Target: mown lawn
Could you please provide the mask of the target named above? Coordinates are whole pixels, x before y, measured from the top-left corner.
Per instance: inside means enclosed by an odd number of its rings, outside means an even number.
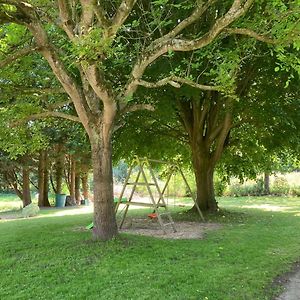
[[[270,299],[278,290],[271,285],[274,278],[289,269],[292,263],[300,258],[300,198],[221,198],[220,203],[222,210],[216,217],[208,216],[209,221],[223,223],[222,229],[209,232],[204,240],[161,240],[154,238],[122,234],[117,240],[106,243],[92,241],[90,232],[83,228],[91,221],[91,214],[60,216],[52,216],[48,213],[44,217],[7,221],[0,221],[0,299],[207,299],[211,300],[240,299]],[[189,217],[182,209],[177,209],[175,219],[185,219]]]

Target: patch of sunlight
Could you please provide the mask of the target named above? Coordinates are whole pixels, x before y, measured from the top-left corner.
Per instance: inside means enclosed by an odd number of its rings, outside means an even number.
[[[292,208],[288,206],[279,206],[268,204],[263,204],[259,205],[243,205],[240,207],[245,208],[250,208],[260,209],[266,211],[287,211]]]
[[[5,212],[0,214],[0,223],[3,222],[16,221],[32,219],[38,218],[53,217],[59,217],[71,215],[75,215],[92,213],[93,211],[93,205],[89,205],[91,206],[78,207],[58,208],[53,207],[44,209],[42,209],[42,213],[39,213],[36,217],[22,218],[21,211],[15,212],[9,211],[11,212]],[[47,214],[43,213],[43,212],[47,211]]]
[[[20,201],[0,201],[0,211],[10,209],[16,209],[16,208],[20,209],[22,206],[22,202]]]
[[[93,212],[93,205],[89,205],[91,206],[78,207],[74,207],[59,209],[60,210],[56,211],[55,212],[56,208],[52,208],[51,210],[53,209],[53,212],[50,212],[49,214],[41,215],[37,216],[40,217],[55,217],[60,216],[75,215],[91,213]]]

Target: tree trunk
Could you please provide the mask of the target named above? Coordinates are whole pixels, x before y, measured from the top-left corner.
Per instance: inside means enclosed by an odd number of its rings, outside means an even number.
[[[61,194],[62,192],[63,175],[64,161],[64,156],[63,149],[62,145],[58,145],[57,148],[57,155],[55,163],[55,183],[56,181],[55,191],[57,194]]]
[[[88,200],[89,198],[89,194],[88,177],[88,172],[84,173],[83,173],[81,178],[82,184],[82,188],[84,200]]]
[[[19,198],[21,201],[23,198],[23,193],[19,187],[18,181],[17,180],[15,171],[11,170],[13,171],[5,171],[4,174],[4,179],[8,186],[14,190],[16,194]]]
[[[91,137],[93,171],[94,199],[94,223],[93,234],[95,239],[106,241],[112,239],[118,232],[114,209],[113,196],[113,187],[112,164],[112,155],[111,136],[100,136],[99,132],[98,135],[95,131]]]
[[[76,163],[74,157],[75,156],[71,156],[70,176],[70,191],[69,189],[70,195],[70,199],[71,203],[76,203],[75,196],[75,186],[76,168]]]
[[[44,194],[43,198],[44,204],[44,206],[50,206],[48,195],[49,191],[49,178],[48,161],[48,154],[49,153],[45,152],[45,159],[44,178],[44,188],[43,190]]]
[[[271,194],[270,193],[270,174],[269,172],[265,172],[264,175],[264,193],[267,195]]]
[[[209,92],[200,97],[193,97],[188,101],[184,101],[180,98],[177,102],[179,110],[179,118],[185,130],[188,134],[192,155],[192,162],[195,175],[197,194],[197,203],[202,211],[216,212],[219,209],[215,198],[213,178],[215,166],[220,159],[226,145],[229,141],[229,135],[232,124],[232,102],[231,98],[223,97],[220,93],[214,92]]]
[[[23,166],[22,170],[23,180],[22,184],[22,188],[23,198],[22,196],[23,205],[24,207],[30,204],[31,202],[30,184],[30,174],[28,166]]]
[[[217,202],[215,198],[213,178],[214,171],[214,167],[210,160],[208,155],[204,155],[199,153],[199,151],[194,151],[197,149],[192,149],[192,153],[193,157],[192,158],[196,184],[197,194],[197,203],[202,211],[217,212],[218,208]]]
[[[48,182],[49,176],[47,166],[48,157],[47,159],[47,153],[45,150],[41,150],[40,153],[39,159],[38,174],[38,187],[39,191],[38,204],[39,207],[49,207],[50,205],[48,197]]]
[[[76,204],[79,205],[80,205],[81,198],[80,187],[80,173],[79,175],[76,171],[75,178],[75,194]]]

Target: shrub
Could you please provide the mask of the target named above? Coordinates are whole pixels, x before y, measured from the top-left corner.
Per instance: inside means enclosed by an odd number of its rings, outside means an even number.
[[[214,187],[215,195],[221,197],[219,196],[223,196],[227,186],[227,182],[226,182],[217,176],[215,176],[214,181]]]
[[[296,196],[300,197],[300,186],[294,186],[292,187],[291,187],[289,192],[292,196]]]
[[[257,181],[253,183],[254,182],[239,183],[231,184],[228,189],[226,193],[227,196],[234,196],[238,197],[243,196],[258,196],[263,194],[263,181],[262,179],[258,179]]]
[[[285,195],[289,193],[290,187],[287,180],[283,177],[276,177],[272,185],[271,186],[271,192],[272,194],[281,195]]]

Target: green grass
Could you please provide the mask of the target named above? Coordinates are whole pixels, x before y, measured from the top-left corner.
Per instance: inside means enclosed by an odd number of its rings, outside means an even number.
[[[1,299],[205,299],[213,300],[240,299],[271,299],[275,291],[270,285],[276,276],[288,270],[293,262],[300,257],[300,198],[224,198],[220,199],[221,212],[216,216],[206,216],[209,222],[223,223],[222,230],[208,232],[205,240],[167,240],[122,234],[119,238],[107,243],[95,242],[91,241],[91,232],[82,229],[91,222],[91,214],[57,217],[49,211],[42,211],[43,217],[0,222],[0,241],[1,245],[0,258],[0,291]],[[182,208],[175,208],[175,220],[186,219],[190,217]],[[145,210],[131,213],[135,215],[140,213],[145,214]]]
[[[20,209],[21,206],[22,208],[22,201],[14,194],[8,194],[0,193],[0,212],[9,210],[13,210]]]

